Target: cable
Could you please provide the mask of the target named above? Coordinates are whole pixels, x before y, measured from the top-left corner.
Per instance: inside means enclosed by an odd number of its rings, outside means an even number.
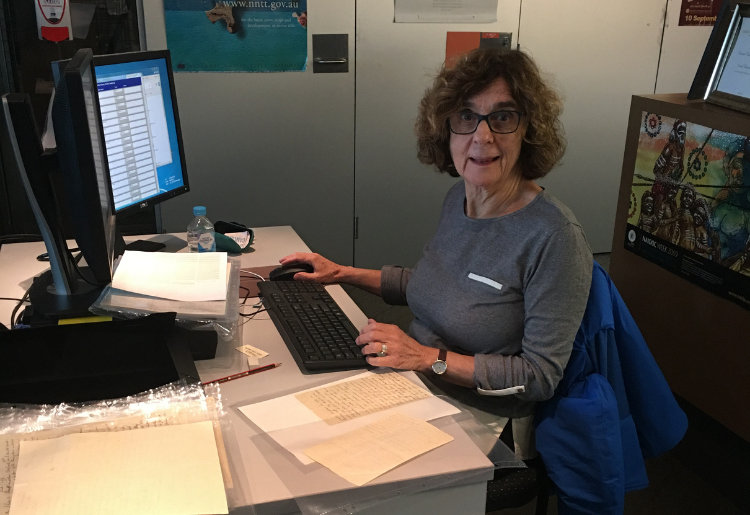
[[[252,276],[256,277],[262,281],[264,281],[267,279],[262,276],[261,275],[251,271],[243,269],[240,269],[240,273],[244,273],[249,274]]]
[[[250,319],[254,318],[255,316],[268,310],[267,308],[258,308],[257,310],[252,313],[239,313],[240,316]]]
[[[262,281],[267,280],[261,275],[251,271],[243,269],[240,269],[240,275],[242,278],[242,274],[249,274],[244,277],[255,277]],[[244,286],[240,285],[240,289],[246,292],[242,300],[241,304],[244,305],[250,296],[251,290]]]
[[[30,293],[31,287],[29,287],[26,291],[24,295],[19,301],[12,311],[10,318],[10,328],[12,329],[16,324],[15,318],[18,311],[22,305],[26,302],[28,298]]]
[[[267,308],[260,307],[255,311],[247,314],[243,313],[238,313],[243,319],[239,326],[243,326],[247,323],[255,319],[256,315],[260,314],[267,311]]]
[[[102,285],[92,281],[86,277],[85,277],[78,264],[83,257],[83,253],[79,252],[77,256],[73,256],[73,252],[79,250],[77,247],[73,249],[66,249],[69,255],[73,261],[73,267],[76,273],[80,279],[89,285],[96,287],[101,287]]]
[[[44,252],[36,257],[36,260],[46,262],[50,260],[48,252]],[[69,249],[70,252],[75,252],[80,251],[80,249],[76,247],[72,249]]]

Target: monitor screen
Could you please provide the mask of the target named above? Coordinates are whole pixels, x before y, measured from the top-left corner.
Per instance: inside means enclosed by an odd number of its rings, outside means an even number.
[[[94,62],[102,128],[104,134],[114,208],[117,213],[139,210],[189,190],[169,51],[148,51],[96,56]]]

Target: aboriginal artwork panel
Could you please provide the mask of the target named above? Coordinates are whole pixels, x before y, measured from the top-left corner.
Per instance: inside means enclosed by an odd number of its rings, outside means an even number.
[[[625,247],[698,284],[750,308],[750,139],[746,136],[729,133],[656,113],[642,112],[637,151],[630,195]]]

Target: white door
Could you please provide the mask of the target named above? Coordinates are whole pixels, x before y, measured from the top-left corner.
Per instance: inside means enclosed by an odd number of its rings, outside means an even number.
[[[355,3],[349,0],[308,0],[308,64],[305,72],[261,73],[175,73],[175,79],[191,192],[164,203],[162,209],[165,231],[184,232],[194,204],[206,205],[209,219],[239,222],[251,226],[292,225],[310,247],[342,263],[351,263],[353,258],[354,174],[354,43]],[[349,68],[348,73],[312,73],[313,34],[348,34]],[[167,48],[162,1],[143,2],[147,49]],[[196,41],[196,45],[209,43]]]

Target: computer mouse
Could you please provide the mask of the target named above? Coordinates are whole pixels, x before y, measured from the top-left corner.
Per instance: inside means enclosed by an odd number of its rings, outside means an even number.
[[[293,263],[289,263],[272,270],[269,274],[269,279],[272,281],[289,281],[293,280],[295,273],[302,272],[310,273],[314,271],[314,268],[309,264],[298,262]]]

